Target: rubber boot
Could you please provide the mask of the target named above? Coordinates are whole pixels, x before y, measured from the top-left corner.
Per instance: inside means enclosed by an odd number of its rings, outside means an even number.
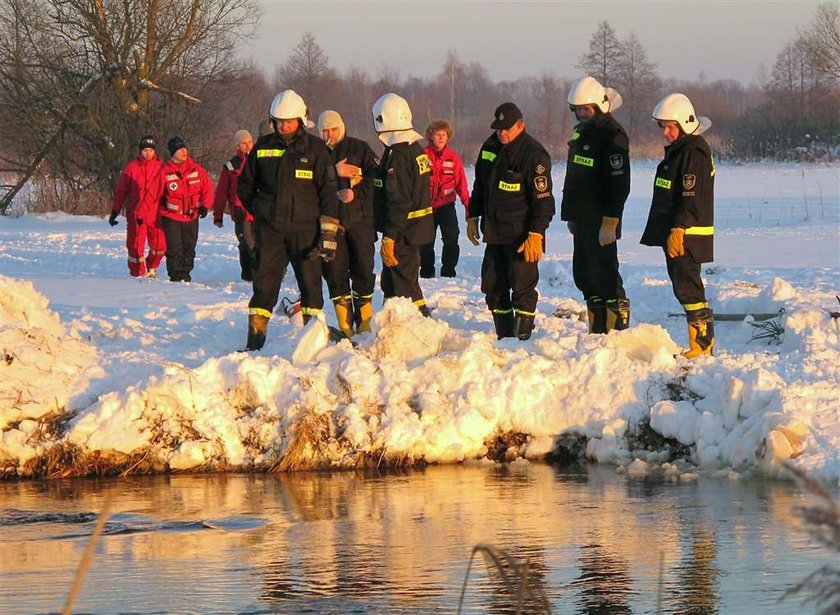
[[[607,333],[607,323],[606,306],[604,301],[596,296],[587,300],[587,312],[589,329],[589,333],[602,334]]]
[[[686,313],[688,328],[688,333],[689,349],[682,355],[690,359],[703,355],[712,356],[715,341],[713,311],[707,308]]]
[[[423,304],[418,306],[418,308],[422,316],[426,318],[431,318],[431,310],[424,302]]]
[[[521,340],[527,340],[529,339],[534,328],[534,315],[520,312],[516,312],[514,319],[513,330],[514,328],[514,336]]]
[[[615,300],[608,300],[605,306],[606,328],[607,332],[614,330],[625,330],[629,328],[630,312],[628,299],[624,298]]]
[[[250,314],[248,322],[248,333],[246,346],[246,350],[250,351],[255,350],[259,350],[263,348],[266,338],[267,326],[270,318],[257,314]]]
[[[493,317],[497,339],[500,339],[514,337],[514,317],[512,309],[505,310],[493,310]]]
[[[357,333],[371,332],[371,323],[373,311],[372,304],[372,296],[359,296],[353,295],[353,322]]]
[[[351,295],[346,295],[333,299],[337,321],[339,328],[345,337],[349,338],[354,335],[353,318],[353,301]]]

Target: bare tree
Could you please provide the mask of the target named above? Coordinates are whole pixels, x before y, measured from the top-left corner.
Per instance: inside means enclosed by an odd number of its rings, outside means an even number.
[[[802,32],[801,40],[804,47],[810,56],[813,66],[820,71],[836,80],[840,80],[840,8],[836,3],[820,4],[812,23]]]
[[[560,90],[560,81],[555,75],[545,72],[532,83],[532,96],[534,100],[534,117],[529,123],[529,129],[532,133],[546,148],[553,157],[561,151],[561,136],[559,119],[561,110],[561,102],[564,98]]]
[[[336,97],[338,86],[338,77],[336,71],[330,67],[328,57],[311,32],[306,32],[299,43],[292,51],[284,63],[277,68],[275,83],[278,89],[292,88],[303,97],[307,104],[311,115],[321,111],[331,105],[328,101]]]
[[[608,21],[599,22],[596,30],[592,35],[589,42],[589,51],[579,58],[577,66],[585,72],[599,80],[603,85],[613,85],[616,80],[623,51],[621,42],[616,35],[614,30]]]
[[[632,33],[621,44],[622,52],[616,68],[617,79],[615,85],[624,99],[624,110],[622,114],[626,119],[625,125],[628,135],[632,140],[638,126],[647,122],[654,104],[658,97],[661,86],[661,82],[656,72],[656,65],[647,58],[646,50],[636,35]]]
[[[184,106],[202,102],[197,93],[215,78],[235,69],[235,43],[238,35],[250,32],[260,16],[255,0],[149,0],[141,2],[122,0],[0,0],[0,135],[21,162],[37,158],[42,145],[54,139],[53,147],[43,155],[50,170],[81,198],[80,192],[90,190],[109,191],[122,163],[135,152],[140,134],[174,130],[185,117]]]

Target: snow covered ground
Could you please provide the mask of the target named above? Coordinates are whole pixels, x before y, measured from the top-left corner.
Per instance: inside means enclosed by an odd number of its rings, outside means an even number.
[[[836,481],[840,474],[840,322],[829,314],[840,306],[840,180],[837,167],[806,165],[718,165],[716,192],[716,262],[706,268],[707,293],[715,312],[786,312],[775,320],[784,331],[772,338],[752,339],[761,330],[746,322],[716,322],[716,356],[690,362],[673,356],[686,341],[686,325],[671,291],[660,252],[637,244],[647,215],[655,162],[636,163],[620,249],[623,276],[632,305],[632,328],[605,336],[589,336],[583,320],[554,317],[553,312],[582,313],[585,308],[571,276],[571,241],[558,215],[548,233],[548,255],[541,265],[538,329],[530,341],[496,340],[478,283],[482,251],[463,238],[459,278],[422,281],[434,318],[424,320],[407,301],[395,300],[378,311],[373,333],[331,346],[319,320],[303,330],[278,313],[271,321],[267,345],[261,353],[235,352],[244,345],[250,285],[239,281],[237,253],[230,220],[222,230],[203,220],[192,284],[129,278],[125,262],[124,223],[112,230],[104,219],[53,214],[0,219],[0,329],[4,359],[0,371],[0,474],[57,476],[75,472],[335,467],[481,459],[538,458],[559,448],[640,475],[661,474],[673,480],[689,480],[698,473],[778,473],[780,460],[791,459],[806,470]],[[280,294],[296,297],[294,277],[290,273]],[[562,170],[554,170],[558,210]]]

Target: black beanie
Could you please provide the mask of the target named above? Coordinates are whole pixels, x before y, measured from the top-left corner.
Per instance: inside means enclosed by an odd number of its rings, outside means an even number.
[[[139,148],[141,151],[146,148],[150,148],[155,149],[156,147],[156,143],[154,137],[151,135],[146,135],[140,138],[139,144]]]
[[[180,149],[187,147],[187,145],[183,138],[179,136],[175,136],[170,139],[167,144],[167,148],[171,157]]]

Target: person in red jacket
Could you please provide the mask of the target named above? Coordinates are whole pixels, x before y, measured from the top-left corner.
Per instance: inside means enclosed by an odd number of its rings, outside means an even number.
[[[431,162],[430,184],[435,232],[440,228],[443,243],[441,277],[455,277],[460,250],[458,241],[459,237],[458,217],[455,208],[456,195],[461,200],[466,212],[469,204],[469,192],[463,164],[458,154],[447,145],[453,133],[450,123],[445,120],[434,120],[428,125],[425,135],[429,143],[425,148]],[[420,278],[435,278],[435,261],[434,242],[420,248],[421,263]]]
[[[142,137],[139,143],[140,154],[124,167],[115,190],[109,224],[116,227],[121,209],[125,206],[127,227],[126,242],[129,272],[132,277],[144,276],[151,278],[157,277],[156,271],[165,252],[165,238],[157,223],[157,213],[149,197],[155,189],[162,163],[156,156],[154,136],[147,135]],[[147,240],[149,245],[149,252],[144,258]]]
[[[216,188],[215,197],[213,205],[214,223],[218,228],[223,228],[223,214],[227,211],[234,222],[235,234],[238,240],[241,279],[249,282],[253,280],[252,262],[254,245],[253,216],[245,210],[237,195],[237,187],[239,175],[244,167],[249,153],[253,146],[253,140],[251,135],[247,130],[241,129],[236,132],[234,136],[235,155],[223,165]]]
[[[205,169],[189,156],[187,145],[181,137],[175,136],[168,141],[167,148],[172,158],[162,166],[156,201],[159,207],[160,225],[166,237],[166,267],[170,281],[176,282],[181,281],[190,282],[194,261],[199,225],[198,219],[206,217],[209,205],[213,200],[213,184]]]

